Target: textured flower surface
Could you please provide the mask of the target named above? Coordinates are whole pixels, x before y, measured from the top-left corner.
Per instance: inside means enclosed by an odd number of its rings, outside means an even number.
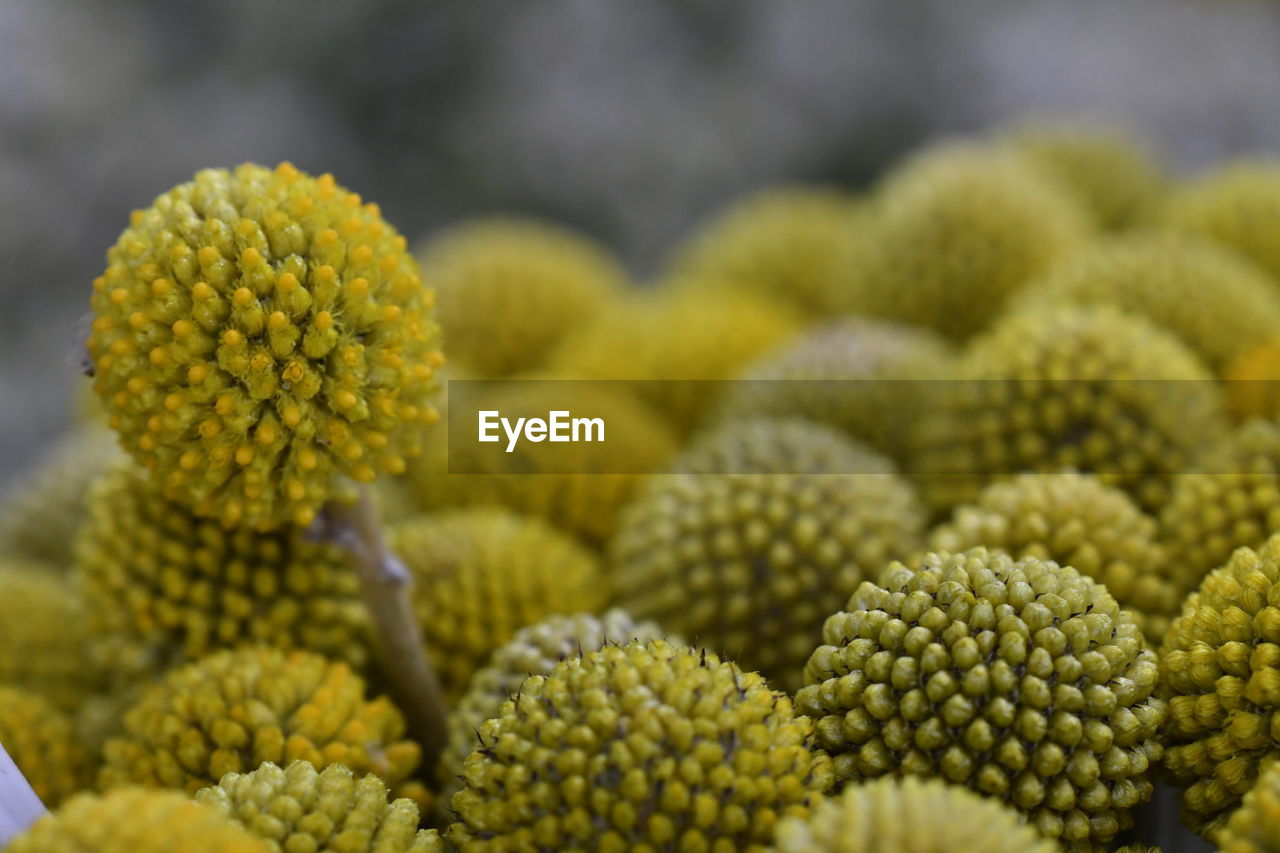
[[[323,502],[334,495],[337,474],[368,482],[379,472],[399,473],[420,447],[422,427],[438,416],[429,403],[441,357],[430,291],[425,289],[403,238],[383,220],[377,206],[338,186],[329,174],[314,179],[285,163],[273,170],[246,163],[231,171],[206,169],[137,212],[109,254],[107,271],[95,281],[91,302],[95,315],[87,346],[95,369],[95,387],[124,446],[162,483],[168,495],[226,523],[273,527],[287,522],[306,525]]]
[[[284,768],[269,762],[248,773],[228,773],[217,785],[199,790],[195,796],[196,801],[219,811],[269,843],[277,853],[427,853],[435,849],[427,831],[419,829],[419,809],[415,803],[405,798],[388,802],[388,787],[375,775],[357,776],[344,765],[332,764],[319,771],[308,761],[297,761]]]
[[[418,253],[424,283],[437,294],[440,320],[451,361],[486,377],[504,376],[541,367],[550,349],[569,331],[587,321],[628,285],[626,273],[604,248],[568,229],[531,220],[511,218],[492,218],[461,223],[435,238]]]
[[[468,680],[494,650],[511,639],[516,631],[553,614],[596,611],[607,604],[607,590],[597,557],[573,538],[542,521],[495,508],[483,508],[416,517],[392,528],[390,535],[394,547],[414,577],[414,605],[428,650],[447,692],[455,696],[465,688]]]
[[[892,463],[823,427],[802,422],[766,421],[749,430],[750,424],[736,423],[713,433],[677,461],[675,469],[690,472],[657,477],[625,512],[609,550],[615,602],[640,618],[652,619],[768,677],[787,691],[799,686],[805,660],[818,639],[823,620],[842,605],[870,571],[917,551],[922,541],[924,517],[912,488],[894,472]]]
[[[1225,565],[1211,572],[1189,599],[1164,640],[1162,692],[1168,699],[1170,713],[1163,734],[1167,745],[1163,767],[1184,790],[1182,800],[1184,820],[1195,830],[1211,835],[1254,784],[1265,761],[1280,756],[1280,741],[1274,720],[1280,720],[1280,538],[1272,537],[1256,549],[1238,548]]]
[[[1034,829],[1021,823],[1018,814],[999,803],[958,786],[910,777],[901,780],[888,778],[845,788],[841,794],[817,804],[807,818],[786,818],[778,823],[776,853],[954,853],[1054,853],[1060,848],[1037,834]]]
[[[1245,421],[1257,417],[1277,419],[1280,415],[1280,337],[1273,336],[1242,352],[1223,368],[1224,397],[1227,410],[1237,421]]]
[[[1235,810],[1215,838],[1216,845],[1224,853],[1272,853],[1280,849],[1280,763],[1272,761],[1259,776],[1257,782],[1244,797],[1241,806]]]
[[[516,694],[525,679],[533,675],[548,675],[560,661],[600,649],[606,645],[665,638],[673,642],[654,622],[636,622],[623,610],[614,608],[599,617],[584,613],[552,616],[517,632],[511,640],[497,649],[484,667],[473,674],[464,693],[450,713],[448,720],[448,746],[442,757],[438,775],[445,788],[455,788],[466,759],[477,746],[477,732],[486,720],[499,716],[504,702]]]
[[[1166,713],[1164,701],[1154,697],[1159,665],[1131,614],[1119,608],[1105,588],[1071,568],[1032,558],[1016,561],[1007,555],[978,548],[956,554],[936,553],[887,567],[878,583],[864,582],[843,611],[830,617],[806,669],[806,684],[796,696],[797,711],[816,720],[816,744],[833,756],[838,780],[862,780],[891,774],[933,777],[965,786],[1018,809],[1043,834],[1071,850],[1096,850],[1132,824],[1131,809],[1153,795],[1149,772],[1162,753],[1157,733]]]
[[[117,649],[144,650],[151,659],[195,660],[217,649],[248,643],[307,649],[362,667],[368,662],[367,615],[348,554],[338,546],[310,541],[301,529],[290,526],[262,532],[243,526],[228,530],[212,520],[199,518],[184,506],[166,500],[160,488],[134,465],[115,466],[93,487],[89,501],[89,519],[76,545],[76,564],[94,632],[117,640]]]
[[[196,803],[179,792],[126,788],[100,795],[86,793],[74,797],[56,811],[42,818],[4,848],[7,853],[185,853],[274,853],[267,844],[216,811]]]
[[[195,663],[171,671],[162,682],[150,688],[124,716],[124,734],[107,742],[98,783],[105,789],[133,784],[183,789],[190,793],[218,782],[224,774],[249,772],[267,761],[286,765],[296,760],[307,760],[318,768],[341,763],[358,774],[375,773],[396,792],[421,760],[418,745],[402,738],[406,726],[400,712],[385,698],[365,699],[365,683],[346,666],[311,653],[263,647],[245,647],[237,650],[217,652]],[[420,788],[412,783],[404,786],[416,795]]]
[[[1124,492],[1107,486],[1091,475],[1068,472],[1053,474],[1026,474],[987,486],[973,503],[957,508],[950,521],[935,528],[928,537],[930,550],[956,552],[979,546],[1002,550],[1016,558],[1033,557],[1072,567],[1104,585],[1121,606],[1134,609],[1147,636],[1159,643],[1181,601],[1170,560],[1159,543],[1155,520],[1138,509]]]
[[[54,808],[66,798],[88,787],[92,778],[93,760],[88,750],[79,739],[72,719],[38,695],[0,685],[0,741],[41,801],[49,808]]]
[[[745,672],[707,651],[658,641],[606,647],[559,664],[548,675],[530,677],[496,717],[480,727],[478,748],[464,764],[465,787],[450,801],[457,818],[447,837],[463,851],[546,851],[706,850],[763,853],[770,844],[778,818],[803,814],[831,783],[829,762],[808,748],[809,724],[795,716],[788,696],[771,690],[759,675]]]

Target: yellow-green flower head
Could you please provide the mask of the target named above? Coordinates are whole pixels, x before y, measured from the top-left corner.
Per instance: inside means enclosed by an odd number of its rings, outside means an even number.
[[[419,504],[429,511],[491,504],[539,518],[597,544],[607,539],[614,529],[618,511],[630,501],[645,475],[668,464],[677,447],[670,425],[650,407],[623,388],[596,381],[574,385],[551,382],[510,382],[484,394],[485,408],[500,411],[504,417],[546,417],[549,411],[568,407],[576,413],[601,418],[607,425],[607,441],[572,445],[568,456],[551,456],[541,451],[550,445],[521,444],[512,455],[483,453],[472,432],[451,443],[447,422],[431,432],[422,456],[410,464],[408,484]]]
[[[105,789],[134,784],[182,789],[190,793],[218,782],[226,773],[245,773],[267,762],[286,765],[297,760],[307,760],[319,768],[341,763],[358,774],[375,773],[393,790],[400,789],[420,761],[420,747],[403,738],[405,726],[402,714],[384,697],[365,699],[365,682],[346,665],[303,651],[288,652],[269,647],[247,647],[217,653],[171,671],[124,715],[125,734],[106,742],[98,784]],[[419,790],[411,783],[405,789]]]
[[[700,420],[717,388],[707,381],[735,378],[745,364],[790,338],[802,326],[799,314],[789,306],[751,293],[720,289],[704,289],[676,282],[653,292],[638,293],[618,302],[566,338],[553,357],[553,368],[566,379],[660,380],[636,384],[635,391],[681,431],[689,430]]]
[[[1217,848],[1225,853],[1275,853],[1280,850],[1280,763],[1273,761],[1260,774],[1256,783],[1243,798],[1241,806],[1234,811],[1214,840]]]
[[[1165,504],[1171,480],[1187,466],[1193,453],[1224,428],[1219,390],[1206,367],[1179,339],[1145,320],[1106,305],[1082,307],[1052,305],[1009,315],[972,343],[957,365],[957,381],[935,384],[938,398],[911,438],[917,448],[908,467],[920,476],[924,497],[933,509],[946,509],[973,498],[982,484],[1023,471],[1051,472],[1072,469],[1096,474],[1104,483],[1121,487],[1145,510],[1153,512]]]
[[[164,485],[167,495],[229,525],[306,525],[334,491],[339,474],[367,482],[380,472],[399,473],[419,448],[423,426],[437,417],[429,403],[441,357],[431,291],[424,288],[404,239],[382,219],[377,206],[336,185],[331,175],[314,178],[285,163],[272,170],[248,163],[232,170],[206,169],[136,213],[108,256],[108,270],[95,281],[91,303],[96,316],[87,345],[95,368],[95,387],[124,446]]]
[[[636,622],[622,609],[614,608],[599,617],[584,613],[553,616],[519,630],[511,640],[496,650],[485,666],[473,674],[464,693],[450,713],[448,720],[448,746],[442,755],[438,774],[441,784],[447,789],[455,788],[466,759],[477,746],[477,732],[486,720],[500,716],[503,703],[516,694],[528,676],[549,674],[560,661],[600,649],[605,646],[664,638],[676,643],[654,622]]]
[[[1161,638],[1183,599],[1172,577],[1176,573],[1158,538],[1156,520],[1142,512],[1123,491],[1104,485],[1093,475],[1065,472],[1050,474],[1025,474],[985,487],[974,503],[958,507],[950,520],[934,529],[929,537],[929,550],[956,552],[983,545],[1006,552],[1015,558],[1032,557],[1070,566],[1104,585],[1122,607],[1132,608],[1148,638]]]
[[[432,848],[426,830],[419,831],[419,809],[413,801],[403,798],[388,802],[388,787],[375,774],[358,777],[344,765],[332,764],[319,771],[308,761],[296,761],[284,769],[273,763],[265,763],[249,773],[228,773],[217,785],[197,791],[195,801],[219,811],[267,842],[275,853],[306,851],[313,853],[428,853]]]
[[[1220,247],[1180,235],[1141,233],[1100,241],[1058,263],[1028,285],[1015,299],[1016,306],[1029,307],[1060,303],[1077,305],[1108,304],[1145,318],[1175,334],[1216,372],[1253,348],[1274,338],[1280,328],[1280,291],[1265,273],[1245,260]]]
[[[100,795],[87,793],[72,798],[57,811],[43,817],[3,849],[9,853],[177,853],[274,853],[268,845],[228,818],[178,792],[128,788]]]
[[[1095,128],[1069,123],[1053,122],[1027,125],[1013,131],[1005,139],[1016,151],[1053,176],[1081,201],[1101,228],[1109,230],[1123,229],[1142,219],[1161,198],[1166,188],[1160,165],[1139,141],[1116,129]]]
[[[1240,354],[1223,368],[1225,406],[1229,414],[1241,422],[1257,417],[1274,419],[1280,416],[1280,337],[1273,336]]]
[[[45,697],[64,710],[72,711],[104,683],[91,646],[96,641],[88,626],[89,608],[63,572],[41,564],[0,557],[0,684],[13,685]]]
[[[823,619],[840,606],[867,575],[888,561],[917,551],[922,541],[924,517],[913,490],[884,459],[814,425],[797,433],[785,423],[751,437],[758,446],[722,447],[723,459],[742,459],[748,464],[715,473],[680,473],[657,478],[623,514],[618,532],[609,545],[614,601],[639,618],[647,618],[703,643],[790,691],[799,685],[804,662],[819,636]],[[695,471],[719,468],[708,443],[694,448],[677,467]],[[792,466],[815,458],[820,440],[834,446],[825,455],[839,465],[819,472]],[[716,434],[725,445],[743,439],[737,426]]]
[[[903,452],[902,437],[922,406],[921,401],[932,383],[910,381],[945,377],[952,353],[945,339],[928,329],[868,318],[850,317],[815,327],[781,348],[771,351],[746,367],[727,388],[712,413],[716,420],[729,421],[751,416],[802,417],[833,426],[895,458]]]
[[[1154,224],[1178,233],[1195,235],[1213,240],[1250,259],[1275,277],[1280,278],[1280,163],[1258,160],[1233,163],[1209,173],[1171,194],[1154,216]]]
[[[828,426],[798,417],[748,417],[744,419],[728,421],[695,437],[669,467],[668,472],[676,474],[896,474],[896,468],[891,460]]]
[[[1021,822],[1019,815],[997,801],[977,795],[962,787],[908,777],[904,779],[884,778],[861,785],[846,787],[841,794],[818,803],[807,818],[786,818],[778,823],[775,853],[953,853],[964,850],[973,853],[1057,853],[1058,847]]]
[[[1254,784],[1264,762],[1280,756],[1280,733],[1274,721],[1280,719],[1280,539],[1274,536],[1257,548],[1238,548],[1225,565],[1211,572],[1186,602],[1182,613],[1166,636],[1162,650],[1162,692],[1168,697],[1169,715],[1163,734],[1166,744],[1164,769],[1184,790],[1182,802],[1183,818],[1196,831],[1212,833]]]
[[[392,547],[410,569],[414,579],[414,605],[428,651],[447,692],[456,695],[464,689],[470,677],[498,647],[509,641],[517,630],[554,614],[597,611],[607,603],[607,590],[597,557],[572,537],[535,518],[525,517],[495,507],[452,511],[416,517],[390,529]]]
[[[962,340],[981,330],[1003,307],[1008,297],[1035,275],[1088,239],[1090,229],[1087,216],[1067,190],[1016,155],[949,145],[912,159],[880,187],[853,253],[854,275],[842,308],[846,311],[927,326],[954,340]]]
[[[534,220],[498,217],[464,222],[434,238],[418,252],[424,283],[438,294],[439,317],[450,359],[484,377],[498,377],[541,367],[551,348],[568,332],[587,321],[628,286],[627,274],[602,246],[566,228]]]
[[[1257,548],[1280,526],[1280,424],[1258,418],[1222,435],[1194,459],[1188,471],[1175,478],[1169,501],[1159,516],[1160,533],[1171,559],[1171,580],[1180,599],[1193,591],[1210,571],[1226,563],[1235,549],[1242,547]]]
[[[536,850],[684,850],[764,852],[771,843],[775,822],[790,815],[802,816],[832,781],[828,761],[808,748],[809,724],[794,716],[790,698],[769,688],[764,679],[704,650],[658,641],[606,647],[562,662],[547,675],[529,677],[497,717],[480,726],[480,746],[464,764],[465,787],[451,799],[457,818],[446,838],[464,853]]]
[[[847,258],[848,246],[862,228],[862,209],[853,198],[834,188],[794,185],[763,189],[737,200],[699,227],[685,244],[679,246],[668,264],[671,276],[697,286],[726,287],[750,291],[787,303],[806,313],[825,314],[838,304],[848,279]]]
[[[90,484],[111,462],[121,455],[114,434],[104,427],[95,425],[76,428],[57,443],[51,453],[30,473],[0,495],[0,553],[41,561],[58,571],[69,569],[72,562],[72,543],[86,516],[85,495]]]
[[[368,658],[367,615],[348,553],[338,546],[309,540],[302,529],[291,526],[261,532],[246,526],[226,530],[214,520],[197,517],[187,507],[166,500],[160,487],[134,464],[125,463],[111,469],[93,486],[89,500],[89,519],[76,545],[76,564],[95,633],[118,638],[121,647],[150,648],[160,660],[193,660],[221,648],[247,643],[309,649],[363,668]]]
[[[830,617],[806,669],[806,684],[796,696],[797,711],[816,720],[816,744],[834,757],[838,780],[860,780],[892,774],[942,778],[1014,806],[1043,834],[1071,850],[1094,850],[1133,824],[1130,810],[1153,794],[1149,772],[1162,753],[1156,735],[1167,709],[1155,696],[1158,662],[1129,611],[1122,610],[1105,588],[1073,569],[1033,558],[1016,561],[1005,554],[978,548],[956,554],[933,553],[887,567],[878,583],[864,582],[843,611]]]
[[[54,808],[66,798],[88,787],[92,779],[93,761],[89,752],[77,735],[72,719],[39,695],[7,686],[0,686],[0,741],[42,803],[49,808]]]

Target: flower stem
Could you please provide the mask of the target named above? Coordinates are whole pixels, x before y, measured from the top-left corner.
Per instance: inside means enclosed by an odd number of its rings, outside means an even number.
[[[5,750],[0,744],[0,847],[4,847],[16,836],[20,834],[47,811],[21,772]]]

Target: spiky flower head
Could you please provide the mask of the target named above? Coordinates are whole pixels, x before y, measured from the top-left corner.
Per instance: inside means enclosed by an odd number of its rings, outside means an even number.
[[[593,612],[607,604],[607,591],[597,557],[571,537],[540,520],[493,507],[420,516],[392,527],[389,535],[393,546],[413,575],[414,606],[429,654],[447,693],[457,695],[493,651],[511,639],[516,631],[555,613]]]
[[[627,274],[602,246],[566,228],[536,220],[497,217],[464,222],[433,239],[418,252],[425,284],[437,293],[440,320],[451,360],[488,378],[540,368],[550,349],[568,332],[587,321],[627,286]]]
[[[96,640],[88,626],[89,609],[64,573],[43,564],[0,557],[0,684],[13,685],[45,697],[64,710],[72,711],[103,685],[104,680],[93,646]]]
[[[1102,229],[1122,230],[1141,220],[1162,197],[1166,184],[1160,165],[1139,141],[1118,130],[1057,121],[1027,124],[1013,131],[1004,140],[1018,153],[1053,176],[1079,199]]]
[[[744,291],[701,288],[676,281],[652,292],[640,293],[620,301],[566,338],[553,357],[553,368],[564,378],[615,380],[652,380],[627,386],[682,432],[693,428],[703,416],[716,389],[711,381],[735,378],[744,365],[792,337],[801,326],[800,315],[788,305]]]
[[[532,675],[547,675],[561,661],[613,645],[664,638],[676,643],[653,622],[636,622],[623,610],[615,608],[598,617],[586,613],[553,616],[519,630],[510,641],[497,649],[484,667],[473,673],[466,690],[448,716],[448,745],[442,755],[438,775],[441,783],[447,790],[456,787],[465,760],[477,746],[477,732],[486,720],[499,716],[504,702],[516,694],[525,680]]]
[[[1142,233],[1100,241],[1057,264],[1031,282],[1013,301],[1020,307],[1053,304],[1087,305],[1108,304],[1142,317],[1173,333],[1217,372],[1249,350],[1275,337],[1280,325],[1280,290],[1261,269],[1219,246],[1178,235]]]
[[[194,660],[218,649],[245,643],[309,649],[363,668],[368,659],[367,616],[348,554],[340,546],[309,540],[303,530],[290,526],[263,532],[244,526],[227,530],[215,521],[198,517],[186,507],[166,500],[161,489],[133,464],[121,464],[108,471],[90,492],[88,521],[76,546],[76,564],[95,633],[116,639],[118,649],[144,650],[147,658],[173,661]],[[128,668],[123,661],[111,661],[112,666]]]
[[[388,802],[388,787],[375,774],[359,777],[343,764],[332,764],[319,771],[309,761],[296,761],[284,768],[269,762],[248,773],[227,773],[217,785],[199,790],[194,800],[219,812],[268,842],[272,850],[281,853],[306,850],[316,853],[427,853],[434,848],[426,830],[419,830],[419,809],[413,801],[403,798]]]
[[[124,735],[106,742],[99,782],[104,789],[134,784],[185,789],[189,794],[217,782],[226,773],[249,771],[268,761],[284,765],[306,759],[318,768],[341,763],[358,774],[375,773],[395,792],[406,781],[420,760],[420,747],[402,738],[406,727],[401,713],[387,698],[366,699],[364,681],[344,665],[304,651],[288,652],[269,647],[246,647],[216,653],[170,672],[124,715]],[[403,789],[417,795],[421,787],[411,782]]]
[[[1153,217],[1153,224],[1181,234],[1189,234],[1213,240],[1252,260],[1275,278],[1280,278],[1280,240],[1277,236],[1277,227],[1280,222],[1280,163],[1259,160],[1236,162],[1208,173],[1171,194]]]
[[[795,717],[787,695],[771,690],[762,678],[706,651],[659,641],[606,647],[560,663],[547,675],[528,678],[515,698],[504,703],[500,716],[485,723],[479,733],[480,747],[466,760],[464,788],[450,801],[457,818],[446,838],[464,851],[549,850],[735,850],[757,853],[767,850],[778,818],[802,814],[831,783],[829,763],[808,749],[809,724]]]
[[[1217,848],[1224,853],[1274,853],[1280,849],[1280,762],[1272,761],[1260,774],[1255,784],[1243,798],[1241,806],[1234,811],[1214,839]]]
[[[956,382],[934,383],[940,393],[915,434],[910,470],[920,475],[923,495],[934,509],[946,509],[973,498],[984,483],[1024,471],[1050,472],[1073,469],[1096,474],[1104,483],[1125,489],[1145,511],[1155,511],[1166,502],[1171,480],[1188,465],[1193,454],[1223,428],[1219,390],[1205,366],[1181,341],[1145,320],[1106,305],[1082,307],[1050,305],[1011,314],[974,342],[958,362]]]
[[[97,391],[125,448],[150,470],[167,495],[229,525],[308,524],[321,504],[334,495],[338,475],[369,482],[379,472],[399,473],[419,448],[422,429],[437,416],[429,403],[441,357],[430,292],[424,288],[404,239],[356,194],[337,186],[330,174],[314,178],[285,163],[273,170],[252,164],[202,171],[137,212],[108,255],[108,270],[95,281],[91,302],[95,316],[88,341]]]
[[[1017,812],[959,786],[909,777],[904,779],[884,778],[864,784],[846,787],[841,794],[818,803],[807,818],[787,818],[779,822],[776,833],[776,853],[871,853],[875,851],[898,851],[902,853],[951,853],[958,850],[979,853],[1053,853],[1060,849],[1021,821]]]
[[[915,552],[921,543],[924,518],[913,490],[884,459],[816,425],[799,437],[783,423],[744,437],[739,424],[714,434],[711,441],[695,448],[676,467],[694,471],[655,478],[643,494],[625,510],[609,551],[615,602],[632,613],[699,641],[790,690],[799,685],[804,662],[818,637],[823,619],[842,604],[866,575],[889,560]],[[835,445],[826,455],[835,467],[817,471],[792,466],[814,458],[819,442]],[[716,464],[716,453],[748,464],[714,473],[695,473]]]
[[[1001,310],[1009,296],[1040,271],[1083,243],[1090,233],[1087,216],[1068,191],[1014,154],[948,145],[914,158],[885,181],[878,191],[853,254],[855,274],[842,307],[845,311],[927,326],[954,340],[962,340],[981,330]]]
[[[1019,560],[977,547],[957,554],[933,553],[887,567],[878,583],[864,582],[843,611],[830,617],[805,671],[806,684],[796,696],[797,711],[815,720],[816,745],[833,756],[839,780],[862,780],[892,774],[934,777],[968,787],[1018,809],[1040,832],[1071,850],[1093,850],[1133,824],[1130,810],[1153,795],[1149,772],[1162,753],[1157,733],[1167,708],[1154,694],[1158,672],[1157,659],[1134,620],[1102,586],[1071,568],[1032,558]]]
[[[803,417],[835,427],[895,458],[903,452],[903,436],[920,411],[929,383],[913,381],[939,378],[946,375],[951,352],[946,340],[927,329],[870,318],[851,317],[818,326],[748,365],[728,387],[713,414],[717,420],[728,421],[754,416]]]
[[[848,244],[859,236],[863,215],[862,207],[849,195],[828,187],[795,185],[767,188],[740,198],[696,229],[690,240],[678,248],[668,265],[670,277],[701,287],[725,287],[753,292],[787,303],[804,312],[819,315],[830,312],[839,302],[848,278]]]
[[[93,759],[77,734],[73,719],[39,695],[0,684],[0,742],[41,801],[47,808],[54,808],[66,798],[88,787],[92,779]]]
[[[7,853],[152,853],[274,853],[268,845],[231,820],[175,791],[161,791],[130,787],[113,791],[102,795],[86,793],[75,796],[56,811],[44,816],[4,848]]]
[[[1070,566],[1104,585],[1122,607],[1132,608],[1148,638],[1161,638],[1183,599],[1171,577],[1176,572],[1158,540],[1156,520],[1142,512],[1123,491],[1104,485],[1093,475],[1065,472],[1053,474],[1025,474],[985,487],[974,503],[958,507],[950,520],[934,529],[929,538],[929,549],[954,553],[982,545],[1005,552],[1016,558],[1031,557]]]
[[[1257,548],[1238,548],[1225,565],[1211,572],[1187,601],[1164,640],[1162,692],[1168,697],[1169,715],[1163,734],[1167,745],[1163,765],[1172,779],[1185,789],[1182,798],[1183,819],[1195,830],[1211,834],[1255,783],[1263,763],[1280,756],[1280,735],[1272,721],[1280,718],[1280,539],[1274,536]]]
[[[100,425],[78,427],[59,440],[50,453],[26,476],[18,480],[0,495],[0,553],[44,562],[53,570],[68,570],[72,562],[72,543],[86,516],[85,497],[89,486],[113,460],[122,455],[113,432]]]

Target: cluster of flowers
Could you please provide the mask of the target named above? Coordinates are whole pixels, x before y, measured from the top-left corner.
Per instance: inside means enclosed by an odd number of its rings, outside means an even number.
[[[637,287],[606,250],[562,226],[503,218],[461,224],[412,251],[373,203],[289,165],[204,171],[133,215],[91,291],[91,395],[65,444],[0,504],[0,741],[50,812],[11,842],[13,851],[643,851],[1100,850],[1144,832],[1133,816],[1161,777],[1182,788],[1183,822],[1230,852],[1280,852],[1280,536],[1280,398],[1267,382],[1280,369],[1280,165],[1248,162],[1178,182],[1126,136],[1037,126],[935,146],[906,159],[863,196],[803,185],[765,190],[711,219],[671,255],[659,282]],[[574,470],[483,471],[484,460],[449,459],[444,379],[659,380],[591,385],[585,407],[610,425],[609,439],[572,457]],[[398,685],[413,673],[388,664],[350,544],[325,534],[332,507],[373,498],[391,548],[407,566],[419,643],[449,707],[441,750],[409,731]],[[491,409],[546,412],[547,382],[494,384]]]

